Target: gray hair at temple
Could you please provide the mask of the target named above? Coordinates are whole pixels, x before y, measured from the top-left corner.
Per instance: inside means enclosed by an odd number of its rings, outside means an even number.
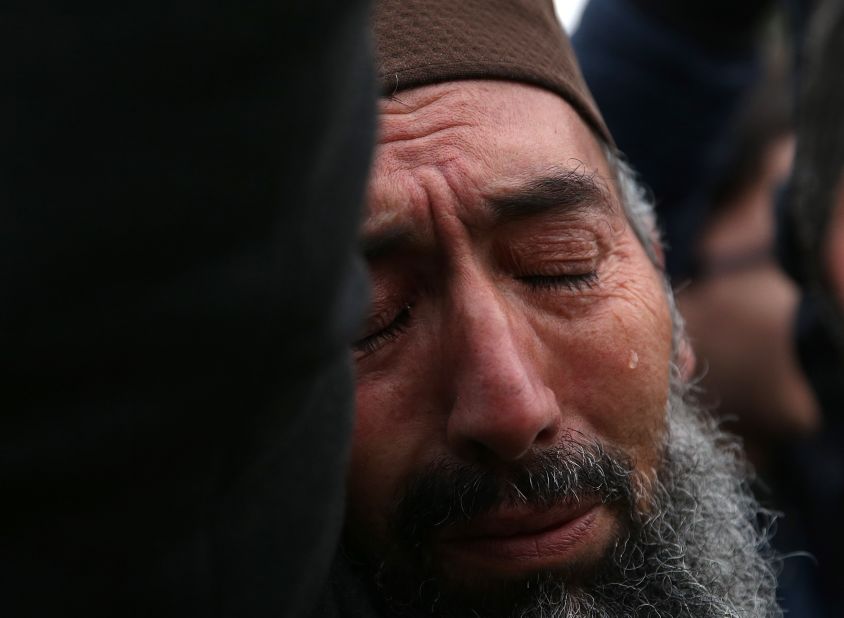
[[[639,181],[635,172],[622,155],[612,147],[604,145],[604,151],[611,169],[615,174],[615,180],[621,202],[627,219],[649,258],[653,264],[661,268],[659,261],[658,254],[661,237],[652,200],[648,196],[644,187]]]
[[[672,319],[672,346],[674,354],[671,370],[673,379],[683,381],[681,377],[682,369],[678,366],[681,342],[686,339],[685,323],[677,307],[670,281],[665,272],[659,254],[662,249],[662,238],[658,223],[653,201],[644,185],[640,182],[635,171],[622,154],[613,146],[601,143],[610,168],[614,173],[614,181],[627,220],[650,260],[657,268],[663,271],[665,291]]]

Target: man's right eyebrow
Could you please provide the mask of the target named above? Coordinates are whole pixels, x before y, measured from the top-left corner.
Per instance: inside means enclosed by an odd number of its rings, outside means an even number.
[[[368,261],[387,255],[405,247],[421,244],[418,233],[410,223],[399,223],[397,224],[387,225],[379,229],[368,231],[364,229],[359,241],[359,250]]]
[[[514,189],[509,189],[489,198],[487,203],[497,222],[502,223],[551,212],[566,213],[587,209],[609,212],[614,211],[612,199],[603,181],[594,175],[586,174],[578,170],[560,170],[535,178]]]

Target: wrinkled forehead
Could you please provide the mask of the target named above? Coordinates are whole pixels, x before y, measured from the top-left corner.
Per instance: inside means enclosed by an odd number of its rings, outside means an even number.
[[[481,225],[489,210],[486,206],[500,197],[510,195],[528,187],[567,177],[582,189],[594,188],[595,198],[599,192],[608,205],[618,201],[604,152],[593,133],[565,100],[555,94],[533,86],[503,81],[459,81],[400,92],[379,102],[379,136],[369,193],[365,230],[402,221],[423,233],[427,218],[426,206],[439,198],[453,202],[457,215],[471,225]]]

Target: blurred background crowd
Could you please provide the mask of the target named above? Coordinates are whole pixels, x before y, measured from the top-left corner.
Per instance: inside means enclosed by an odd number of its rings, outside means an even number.
[[[630,0],[556,1],[558,15],[569,30],[586,79],[618,143],[653,194],[665,236],[667,266],[697,359],[696,373],[701,398],[743,441],[757,472],[756,492],[763,503],[779,513],[775,543],[784,556],[779,592],[790,617],[844,616],[844,429],[841,301],[843,288],[844,157],[844,3],[801,0],[698,1]]]

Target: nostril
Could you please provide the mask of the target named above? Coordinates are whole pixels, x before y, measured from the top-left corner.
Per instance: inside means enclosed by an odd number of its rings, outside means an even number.
[[[552,427],[546,427],[539,432],[536,437],[535,442],[540,445],[547,446],[551,445],[555,442],[556,430]]]
[[[559,439],[559,435],[562,425],[562,419],[560,415],[552,412],[550,417],[546,417],[546,423],[537,434],[534,440],[535,444],[545,447],[552,447],[556,445]]]

